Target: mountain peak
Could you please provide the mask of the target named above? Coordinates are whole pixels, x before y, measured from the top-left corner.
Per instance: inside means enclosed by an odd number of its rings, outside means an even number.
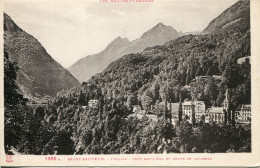
[[[159,34],[159,36],[161,35],[166,36],[164,35],[168,36],[166,35],[174,36],[172,35],[177,36],[178,36],[178,32],[171,26],[167,26],[165,25],[161,22],[159,23],[155,26],[146,32],[141,36],[141,38],[145,38],[158,37]]]
[[[167,26],[165,25],[161,22],[159,23],[154,27],[163,26]]]
[[[8,28],[8,34],[11,34],[16,31],[21,31],[21,28],[15,24],[15,23],[12,19],[8,14],[4,13],[4,28],[6,32],[7,30],[7,26]]]
[[[129,43],[129,39],[127,37],[123,38],[120,36],[119,36],[116,38],[111,42],[110,42],[108,46],[112,46],[117,45],[123,43]]]
[[[170,26],[167,26],[165,25],[161,22],[159,23],[151,29],[150,30],[154,29],[152,30],[159,29],[165,29],[170,28],[174,29]]]
[[[119,36],[118,37],[114,39],[114,41],[117,40],[121,40],[122,38],[123,37]]]

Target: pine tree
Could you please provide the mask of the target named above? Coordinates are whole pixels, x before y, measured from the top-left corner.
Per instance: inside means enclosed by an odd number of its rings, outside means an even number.
[[[182,107],[182,103],[180,98],[179,105],[178,114],[179,122],[183,121],[182,120],[182,114],[183,116]]]
[[[186,85],[189,85],[190,81],[191,83],[191,78],[189,73],[188,72],[186,79]]]
[[[223,110],[224,116],[224,127],[227,123],[227,112],[224,108]]]
[[[99,109],[99,118],[101,121],[103,113],[104,101],[103,95],[102,94],[99,98],[98,111]]]
[[[228,95],[228,103],[227,116],[227,120],[229,124],[232,124],[232,120],[231,107],[230,101],[231,95],[229,89],[227,93]]]
[[[169,113],[170,123],[172,123],[172,104],[170,100],[170,112]]]
[[[195,76],[201,76],[202,70],[200,66],[199,66],[196,72]]]
[[[194,101],[193,99],[191,104],[192,112],[192,126],[194,126],[196,121],[195,120],[195,108]]]
[[[231,113],[231,122],[232,126],[235,126],[235,109],[233,104],[232,104],[230,109]]]
[[[231,124],[231,112],[229,107],[227,110],[227,123],[230,124]]]
[[[166,98],[165,102],[165,106],[164,115],[164,119],[167,120],[168,118],[167,114],[168,116],[168,113],[167,100]]]
[[[209,67],[207,71],[206,76],[211,76],[212,72],[211,74],[211,67]]]

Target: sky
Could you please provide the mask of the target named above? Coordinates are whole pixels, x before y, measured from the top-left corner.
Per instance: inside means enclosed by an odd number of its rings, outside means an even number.
[[[219,15],[226,9],[239,0],[153,0],[153,2],[126,2],[100,2],[100,0],[64,0],[60,1],[54,0],[13,0],[4,4],[4,11],[13,19],[15,23],[25,31],[35,37],[43,46],[52,57],[64,67],[67,68],[80,59],[89,55],[98,53],[104,49],[111,41],[119,36],[126,37],[131,41],[140,38],[142,34],[153,27],[160,22],[171,26],[178,31],[186,32],[201,31],[215,18]]]

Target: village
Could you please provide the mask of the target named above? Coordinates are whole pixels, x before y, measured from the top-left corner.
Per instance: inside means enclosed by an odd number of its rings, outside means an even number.
[[[213,106],[206,108],[206,105],[204,101],[190,100],[185,99],[183,102],[173,103],[167,103],[167,108],[170,113],[170,117],[171,123],[175,124],[179,120],[178,116],[178,112],[181,106],[182,113],[182,117],[191,123],[192,123],[192,111],[194,108],[195,118],[195,122],[197,123],[202,120],[206,123],[214,122],[216,124],[223,125],[225,121],[225,114],[230,110],[232,105],[230,100],[230,96],[227,88],[225,95],[225,98],[221,106]],[[241,104],[239,110],[232,109],[230,115],[230,120],[234,121],[237,124],[251,124],[251,104]],[[129,116],[136,116],[141,119],[145,114],[150,120],[158,121],[157,115],[153,114],[142,109],[140,105],[133,105],[133,113]],[[242,63],[250,64],[250,57],[246,56],[238,59],[237,62],[239,64],[244,64]],[[165,102],[160,102],[158,108],[165,111]],[[207,79],[209,76],[199,76],[192,80],[193,82],[199,79]],[[214,75],[212,76],[216,81],[221,81],[222,76]]]
[[[227,112],[231,106],[228,91],[226,91],[226,96],[224,101],[223,102],[222,107],[218,107],[212,106],[208,108],[207,109],[204,101],[198,101],[196,100],[192,101],[188,100],[184,100],[184,102],[174,103],[168,103],[167,106],[168,110],[170,111],[172,123],[175,124],[178,119],[178,111],[181,105],[182,110],[182,114],[183,118],[184,118],[191,123],[192,123],[192,110],[194,107],[195,117],[195,122],[197,123],[202,120],[206,123],[210,123],[213,122],[216,124],[222,125],[224,123],[225,117],[225,112]],[[234,120],[236,124],[247,124],[251,123],[251,104],[241,104],[241,106],[240,110],[236,111],[231,111],[231,118],[234,117]],[[134,105],[133,108],[133,114],[130,115],[133,116],[138,116],[136,117],[141,118],[145,115],[150,119],[155,121],[159,121],[157,115],[149,113],[142,109],[140,105]],[[160,104],[159,102],[159,109],[163,109],[165,105],[165,102],[161,102]]]
[[[204,101],[190,100],[184,100],[183,102],[173,103],[167,103],[167,108],[171,115],[170,119],[173,124],[178,120],[178,112],[181,105],[182,113],[182,117],[184,118],[191,123],[192,123],[192,111],[194,107],[195,117],[195,122],[197,123],[202,120],[206,123],[210,123],[213,122],[216,124],[222,125],[225,121],[225,113],[229,110],[231,105],[229,95],[227,89],[225,96],[225,98],[223,102],[221,107],[212,106],[208,108],[207,109]],[[234,116],[234,120],[236,124],[247,124],[251,123],[251,104],[241,104],[241,106],[240,110],[236,111],[235,110],[231,110],[231,120]],[[155,113],[148,112],[145,110],[139,105],[133,105],[133,109],[132,112],[134,112],[128,116],[132,116],[136,117],[141,118],[144,116],[146,116],[150,119],[157,122],[158,120],[158,115],[154,114]],[[89,100],[88,104],[88,107],[93,108],[98,108],[99,102],[98,100],[92,99],[94,100]],[[160,107],[157,107],[163,111],[165,108],[165,102],[161,102],[157,105]],[[81,107],[86,108],[87,106],[83,106]]]

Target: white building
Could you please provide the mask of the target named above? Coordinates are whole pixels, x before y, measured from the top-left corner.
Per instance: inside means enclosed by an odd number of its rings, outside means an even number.
[[[212,107],[207,109],[206,113],[205,122],[210,122],[212,121],[218,124],[220,124],[224,123],[225,117],[225,111],[227,112],[230,107],[230,101],[229,90],[227,89],[225,94],[225,98],[223,102],[223,107]]]
[[[211,107],[213,108],[209,108],[207,111],[205,119],[205,122],[208,123],[211,121],[216,122],[214,123],[220,124],[224,122],[224,116],[225,118],[224,114],[225,116],[223,109],[223,107]]]
[[[243,122],[251,122],[251,105],[249,104],[243,104],[240,110],[240,121]]]
[[[182,105],[182,107],[183,115],[187,115],[191,120],[192,116],[192,104],[194,107],[195,117],[197,123],[199,121],[201,116],[204,115],[205,115],[206,109],[206,107],[204,101],[193,101],[195,102],[189,101],[185,101]]]
[[[99,104],[99,101],[95,99],[91,100],[89,100],[88,105],[90,107],[97,108]]]

